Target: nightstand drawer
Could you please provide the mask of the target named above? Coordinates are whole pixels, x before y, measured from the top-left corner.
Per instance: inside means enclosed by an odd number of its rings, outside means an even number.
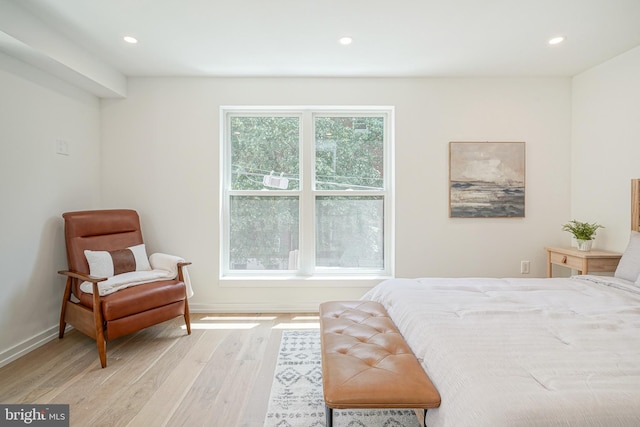
[[[582,270],[583,262],[581,258],[575,256],[557,253],[551,252],[550,255],[550,261],[552,264],[563,265],[570,268],[578,270]]]

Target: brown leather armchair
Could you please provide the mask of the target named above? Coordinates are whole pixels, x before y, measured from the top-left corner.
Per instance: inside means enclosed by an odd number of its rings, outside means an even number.
[[[62,215],[64,219],[68,266],[68,271],[58,271],[67,277],[60,319],[59,339],[63,338],[67,323],[96,340],[101,366],[106,368],[106,341],[128,334],[179,316],[184,316],[187,332],[191,334],[190,321],[184,267],[190,262],[180,262],[176,263],[177,277],[126,287],[105,295],[100,295],[99,283],[107,283],[108,277],[90,277],[90,267],[85,251],[111,251],[110,253],[119,253],[124,249],[143,244],[138,213],[133,210],[118,209],[69,212]]]

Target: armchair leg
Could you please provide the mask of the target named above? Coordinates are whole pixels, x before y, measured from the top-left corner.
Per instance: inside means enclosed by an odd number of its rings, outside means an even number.
[[[96,340],[99,357],[102,369],[103,368],[105,368],[107,364],[106,361],[106,341],[102,336],[102,340],[100,337],[97,337]]]
[[[184,307],[184,318],[188,335],[191,334],[190,315],[189,311],[188,298],[185,294]],[[185,276],[186,270],[182,270],[188,265],[192,263],[178,263],[178,277],[177,275],[179,281],[185,282]]]
[[[71,292],[72,278],[68,277],[66,282],[65,291],[63,297],[61,311],[59,329],[59,339],[63,338],[66,326],[66,312],[67,304],[71,296]]]
[[[185,311],[184,318],[188,335],[191,335],[190,315],[188,303],[187,299],[185,297]]]
[[[95,337],[101,365],[102,369],[106,367],[106,341],[104,333],[104,329],[100,297],[97,283],[93,283],[93,311],[95,326]]]
[[[66,328],[65,315],[67,301],[63,301],[62,310],[61,317],[60,315],[59,330],[59,339],[61,339],[64,337],[64,333]]]

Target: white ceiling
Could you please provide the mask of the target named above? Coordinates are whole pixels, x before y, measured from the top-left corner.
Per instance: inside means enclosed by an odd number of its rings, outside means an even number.
[[[640,0],[271,0],[0,0],[17,6],[50,30],[125,76],[572,76],[640,44]],[[557,34],[567,36],[563,44],[551,47],[546,41]],[[29,34],[15,35],[0,26],[0,30],[29,45]],[[121,41],[124,35],[134,35],[140,42],[132,46]],[[337,41],[343,35],[354,37],[350,46],[341,46]]]

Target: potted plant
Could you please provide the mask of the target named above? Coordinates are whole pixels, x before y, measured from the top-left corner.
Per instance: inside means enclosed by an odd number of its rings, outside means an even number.
[[[596,230],[605,227],[595,223],[582,222],[574,220],[572,220],[562,226],[562,230],[570,232],[576,240],[578,246],[578,250],[583,251],[591,251],[592,242],[596,234]]]

